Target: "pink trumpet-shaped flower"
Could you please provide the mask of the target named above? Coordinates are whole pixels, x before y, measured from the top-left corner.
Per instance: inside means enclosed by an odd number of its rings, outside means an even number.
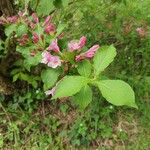
[[[48,25],[51,21],[52,17],[50,16],[48,16],[45,20],[43,24],[43,26],[44,26]]]
[[[34,43],[38,43],[39,41],[39,37],[37,33],[35,32],[34,31],[32,39]]]
[[[82,36],[79,41],[80,42],[72,41],[68,44],[69,51],[70,50],[72,52],[76,50],[81,49],[83,46],[84,48],[84,46],[86,43],[86,37],[84,36]]]
[[[49,96],[47,95],[52,95],[53,96],[56,90],[56,87],[53,87],[52,89],[45,92],[46,95]]]
[[[75,59],[77,62],[85,59],[85,56],[79,55],[78,54],[75,58]]]
[[[30,52],[30,56],[34,57],[36,55],[36,51],[34,50]]]
[[[58,68],[56,67],[61,66],[61,61],[59,57],[57,56],[52,56],[50,61],[49,61],[47,65],[52,68]]]
[[[80,48],[78,43],[74,42],[76,41],[71,41],[68,45],[69,50],[72,52],[79,49]]]
[[[41,63],[47,64],[49,67],[55,68],[59,66],[61,66],[61,61],[59,57],[58,56],[54,56],[49,53],[50,52],[44,51],[42,54],[42,58]]]
[[[5,18],[3,15],[1,18],[0,16],[0,24],[5,25],[3,24],[16,23],[18,20],[18,16],[13,16]]]
[[[55,32],[55,28],[54,24],[50,23],[45,27],[44,31],[48,34],[51,34]]]
[[[79,44],[80,48],[84,47],[86,43],[87,40],[85,36],[82,36],[80,39]]]
[[[95,54],[97,50],[98,50],[100,46],[99,45],[95,45],[93,46],[86,52],[84,54],[86,58],[92,58]]]
[[[58,40],[56,39],[57,40],[53,40],[50,45],[49,44],[48,50],[52,50],[57,53],[60,52],[60,49],[58,45]]]
[[[62,34],[59,34],[57,38],[60,39],[62,39],[64,36],[64,32],[60,33]]]
[[[101,46],[97,45],[92,46],[87,52],[86,52],[76,56],[75,60],[78,61],[84,60],[84,59],[88,58],[89,59],[93,57],[94,57],[94,56],[96,52],[99,48]]]
[[[10,23],[16,23],[18,19],[18,16],[10,16],[12,17],[7,17],[7,21]]]
[[[29,41],[29,36],[27,34],[23,34],[21,38],[17,39],[17,40],[19,43],[19,45],[23,46],[27,44]]]
[[[35,23],[31,22],[28,23],[31,29],[35,29],[36,25]]]
[[[34,22],[37,23],[39,23],[39,19],[36,13],[32,13],[32,17]]]

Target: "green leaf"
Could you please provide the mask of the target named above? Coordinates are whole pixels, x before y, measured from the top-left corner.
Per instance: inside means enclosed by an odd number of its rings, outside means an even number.
[[[16,49],[17,52],[21,53],[22,56],[26,58],[28,58],[29,55],[30,57],[30,51],[36,48],[35,47],[34,45],[32,46],[25,47],[21,46],[17,46]]]
[[[130,86],[125,82],[121,80],[102,80],[97,83],[98,84],[98,88],[99,88],[104,98],[109,102],[117,106],[120,106],[125,105],[137,108],[137,105],[135,103],[135,97],[134,92]]]
[[[13,76],[13,82],[17,81],[19,79],[20,75],[20,73],[16,74]]]
[[[55,7],[60,8],[64,8],[68,6],[69,2],[69,0],[54,0],[54,3]]]
[[[88,60],[84,60],[84,61],[78,63],[78,68],[77,69],[80,75],[87,77],[89,77],[90,76],[92,67],[91,64]]]
[[[14,75],[22,71],[22,68],[15,68],[17,69],[13,69],[10,74],[13,75]]]
[[[80,10],[76,10],[76,11],[73,16],[73,20],[76,21],[81,21],[84,16],[83,12]]]
[[[37,88],[38,85],[36,79],[35,81],[35,77],[33,76],[27,75],[29,74],[20,73],[19,79],[22,80],[26,81],[30,84],[35,88]]]
[[[0,39],[0,50],[3,50],[5,48],[1,45],[5,43]]]
[[[64,8],[68,6],[69,2],[69,0],[62,0],[62,4]]]
[[[67,26],[67,24],[62,24],[62,23],[58,25],[57,28],[57,32],[56,36],[60,35],[62,32]]]
[[[74,64],[74,61],[75,53],[65,52],[63,54],[63,58],[65,61],[69,61],[70,63]]]
[[[80,91],[80,89],[88,83],[89,79],[86,78],[81,76],[65,76],[58,84],[56,88],[56,91],[53,97],[53,99],[59,98],[72,96],[73,95]]]
[[[37,8],[37,14],[40,15],[44,15],[42,16],[49,15],[52,10],[54,9],[53,0],[40,0],[40,2]]]
[[[62,0],[54,0],[54,2],[53,3],[56,8],[62,8]]]
[[[92,92],[91,88],[87,85],[85,86],[81,89],[79,93],[78,93],[73,97],[74,103],[80,107],[81,109],[85,109],[90,103],[92,100]]]
[[[41,74],[41,77],[44,84],[44,90],[50,89],[53,85],[54,87],[54,85],[58,79],[59,73],[57,70],[53,69],[45,69],[47,70],[43,70]]]
[[[99,75],[99,73],[100,73],[113,61],[115,56],[116,56],[116,50],[114,46],[112,45],[110,46],[105,46],[100,48],[100,49],[96,54],[93,60],[94,62],[93,67],[94,65],[95,71],[95,75]]]
[[[20,36],[26,33],[27,33],[27,26],[23,24],[22,24],[20,25],[19,25],[16,32],[17,36]]]
[[[13,24],[9,25],[9,26],[5,28],[5,32],[6,36],[8,36],[13,33],[13,32],[17,30],[17,25],[16,24]]]
[[[41,53],[40,51],[39,53],[37,53],[34,57],[32,56],[27,56],[29,57],[25,58],[24,63],[24,67],[29,71],[31,70],[29,69],[33,66],[36,66],[40,63],[42,58]]]

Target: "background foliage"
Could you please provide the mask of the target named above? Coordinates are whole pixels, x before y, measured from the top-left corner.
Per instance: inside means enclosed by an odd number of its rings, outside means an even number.
[[[1,93],[0,102],[1,100],[0,117],[0,147],[3,149],[55,149],[97,149],[103,150],[108,149],[127,149],[148,150],[150,146],[149,131],[150,123],[150,119],[149,115],[150,111],[150,104],[149,100],[150,96],[149,88],[150,84],[150,40],[149,31],[150,17],[149,0],[92,0],[64,0],[54,1],[40,0],[27,1],[16,0],[15,5],[18,10],[22,10],[26,6],[31,12],[35,11],[40,15],[52,14],[54,22],[57,24],[64,24],[66,27],[64,32],[67,39],[79,38],[82,35],[87,35],[89,47],[95,41],[101,45],[114,44],[117,49],[118,54],[110,68],[104,72],[108,77],[125,80],[134,88],[139,109],[135,110],[124,107],[122,108],[117,108],[102,100],[96,98],[100,96],[97,89],[94,89],[94,100],[85,111],[81,110],[77,111],[75,106],[70,102],[65,99],[61,102],[54,102],[49,100],[51,98],[45,99],[41,89],[34,89],[30,86],[27,86],[26,82],[23,83],[24,87],[21,92],[17,93],[12,96],[5,96]],[[3,57],[7,55],[6,49],[2,48],[7,41],[7,40],[0,42],[0,57]],[[142,28],[147,33],[143,36],[137,32],[137,28]],[[30,77],[26,75],[22,75],[21,77],[30,81]],[[22,83],[18,82],[16,86],[22,86]],[[32,83],[36,88],[36,83]]]

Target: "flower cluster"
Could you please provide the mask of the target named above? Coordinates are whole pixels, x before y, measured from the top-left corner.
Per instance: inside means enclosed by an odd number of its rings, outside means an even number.
[[[3,17],[0,17],[0,24],[3,25],[7,24],[16,23],[18,20],[18,16],[5,17],[1,16]]]
[[[41,63],[45,64],[49,67],[54,68],[59,67],[64,62],[63,57],[63,52],[67,51],[71,53],[74,53],[74,57],[75,56],[73,61],[76,62],[81,61],[85,59],[91,59],[99,48],[99,45],[95,45],[85,52],[82,53],[82,49],[85,47],[87,40],[85,36],[83,36],[78,40],[73,40],[69,42],[68,43],[68,47],[64,50],[60,47],[58,43],[64,35],[62,32],[61,34],[56,36],[57,32],[56,27],[52,22],[52,18],[51,16],[47,16],[44,20],[39,18],[36,13],[33,13],[30,17],[25,14],[26,13],[20,12],[19,12],[17,16],[7,17],[8,18],[2,17],[0,19],[0,23],[4,25],[11,24],[15,24],[18,26],[22,24],[27,26],[27,33],[17,36],[17,40],[19,45],[22,46],[34,45],[35,48],[31,50],[31,52],[30,56],[34,57],[37,53],[37,51],[41,51],[42,58]],[[49,43],[48,41],[47,39],[49,39]],[[55,37],[54,39],[52,38]]]
[[[49,67],[55,68],[59,66],[61,66],[61,61],[59,57],[60,56],[54,56],[49,53],[50,52],[44,51],[42,54],[42,58],[43,56],[41,63],[47,64]]]
[[[82,36],[79,41],[72,41],[68,43],[68,51],[71,53],[75,52],[77,55],[75,57],[75,61],[77,62],[85,59],[89,59],[93,58],[96,52],[99,48],[99,45],[95,45],[93,46],[87,51],[83,53],[80,53],[82,48],[85,46],[86,42],[86,40],[87,40],[85,36]],[[56,67],[61,65],[61,61],[59,56],[52,56],[50,53],[52,51],[56,54],[61,54],[60,49],[58,45],[58,39],[54,40],[53,40],[47,49],[47,50],[42,53],[42,60],[41,62],[48,65],[49,67],[56,68]],[[50,52],[48,52],[49,50]]]
[[[18,46],[22,47],[26,47],[26,49],[30,48],[30,56],[34,59],[37,54],[37,53],[41,55],[42,59],[38,62],[46,65],[51,68],[55,69],[59,67],[65,68],[66,64],[72,65],[71,64],[72,61],[75,63],[82,61],[86,59],[92,59],[99,48],[101,46],[97,45],[93,45],[91,48],[87,49],[86,45],[87,41],[87,37],[83,36],[78,40],[74,40],[70,41],[66,44],[64,44],[68,46],[65,49],[60,46],[59,43],[64,36],[64,33],[57,34],[57,30],[56,26],[52,23],[52,17],[50,16],[45,17],[45,19],[39,19],[39,18],[36,13],[33,13],[30,18],[27,14],[26,14],[22,12],[19,12],[17,16],[7,17],[0,17],[0,24],[4,25],[8,25],[14,24],[18,27],[21,25],[25,25],[26,28],[25,33],[17,35],[16,31],[16,36],[18,44]],[[45,92],[46,95],[53,95],[56,89],[56,85],[52,89]],[[64,55],[68,54],[69,52],[73,58],[71,57],[73,60],[66,60],[66,56]]]

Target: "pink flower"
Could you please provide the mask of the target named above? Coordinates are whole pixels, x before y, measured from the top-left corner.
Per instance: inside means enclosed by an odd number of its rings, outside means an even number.
[[[8,17],[6,18],[2,16],[1,18],[0,16],[0,24],[5,25],[3,24],[16,23],[18,20],[18,16],[14,16]]]
[[[52,56],[49,52],[45,51],[42,53],[42,58],[41,63],[47,64],[51,59],[51,55]]]
[[[38,43],[39,42],[39,38],[38,34],[34,32],[33,35],[33,37],[32,38],[34,43]]]
[[[30,55],[34,57],[36,55],[36,51],[34,50],[32,51],[31,51]]]
[[[16,23],[18,19],[18,16],[10,16],[12,17],[7,17],[7,21],[10,23]]]
[[[59,34],[57,38],[60,39],[62,39],[64,37],[64,33],[60,33],[62,34]]]
[[[53,96],[56,90],[56,87],[52,88],[52,89],[45,92],[46,95],[49,96],[47,95],[52,95]]]
[[[95,54],[97,50],[98,50],[100,46],[99,45],[95,45],[93,46],[86,52],[84,54],[86,58],[92,58]]]
[[[19,17],[22,17],[24,14],[24,12],[19,11],[18,13]]]
[[[68,45],[69,50],[72,52],[79,49],[80,48],[78,43],[74,41],[71,41]]]
[[[54,68],[58,68],[56,67],[61,66],[61,61],[59,57],[57,56],[52,56],[50,61],[49,61],[47,65],[50,67]]]
[[[52,50],[57,53],[60,52],[60,47],[59,49],[57,38],[55,41],[54,39],[50,45],[49,44],[48,50]]]
[[[85,57],[81,55],[77,55],[75,58],[75,59],[77,62],[85,59]]]
[[[85,36],[82,36],[80,39],[79,44],[80,48],[84,47],[85,43],[86,45],[86,40],[87,40]]]
[[[51,19],[51,16],[48,16],[45,20],[43,24],[43,26],[44,26],[48,25],[51,21],[52,17]]]
[[[27,44],[29,41],[29,36],[26,34],[24,34],[24,36],[23,34],[21,38],[17,40],[19,43],[19,45],[23,46]]]
[[[83,48],[86,43],[86,37],[82,36],[79,41],[80,42],[72,41],[68,44],[68,47],[71,52],[72,52],[79,49]]]
[[[42,54],[42,59],[41,63],[47,64],[49,67],[55,68],[59,66],[61,66],[61,61],[59,57],[58,56],[54,56],[49,53],[50,52],[44,51]]]
[[[31,29],[35,29],[36,25],[35,23],[31,22],[29,22],[29,25]]]
[[[39,23],[39,21],[38,17],[36,13],[32,13],[32,17],[34,22],[37,23]]]
[[[50,23],[45,27],[44,31],[48,34],[51,34],[55,32],[55,28],[54,24]]]
[[[87,52],[86,52],[76,56],[75,60],[78,61],[85,60],[83,59],[89,58],[89,59],[93,57],[94,57],[94,56],[96,52],[99,48],[101,46],[97,45],[92,46]]]

